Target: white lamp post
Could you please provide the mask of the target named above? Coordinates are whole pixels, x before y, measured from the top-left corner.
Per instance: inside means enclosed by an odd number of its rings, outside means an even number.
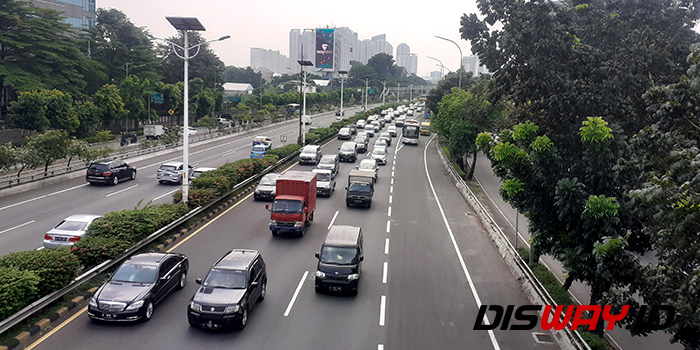
[[[306,112],[306,70],[303,68],[306,66],[313,66],[313,62],[303,60],[303,51],[302,53],[302,60],[297,61],[300,65],[303,71],[303,81],[302,85],[303,95],[303,117],[301,121],[301,126],[300,130],[301,134],[302,146],[305,145],[305,138],[306,128],[305,124]]]
[[[344,116],[343,107],[343,99],[344,81],[349,73],[346,71],[338,71],[339,75],[340,75],[341,85],[340,107],[340,112],[341,120]]]
[[[227,35],[219,38],[219,39],[206,42],[190,47],[189,47],[187,31],[205,31],[205,29],[196,17],[167,17],[166,18],[175,29],[181,31],[184,39],[184,47],[168,41],[167,42],[173,46],[173,51],[176,55],[184,60],[184,104],[183,147],[183,164],[182,197],[182,201],[186,204],[188,199],[189,173],[188,145],[189,141],[189,106],[188,75],[188,67],[189,59],[194,58],[199,52],[202,45],[217,41],[222,41],[231,37]],[[197,47],[197,52],[190,57],[189,50]],[[174,47],[180,48],[183,52],[183,55],[178,54]]]
[[[461,88],[461,78],[462,64],[463,56],[461,48],[457,43],[452,40],[440,36],[436,36],[436,38],[437,38],[451,42],[457,46],[459,50],[460,54],[459,63],[460,70],[459,71],[459,81],[458,86],[460,90]]]

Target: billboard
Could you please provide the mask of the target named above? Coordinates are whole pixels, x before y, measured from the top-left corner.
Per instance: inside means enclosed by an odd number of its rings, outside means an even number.
[[[316,29],[316,44],[315,67],[323,69],[333,69],[334,41],[334,29]]]

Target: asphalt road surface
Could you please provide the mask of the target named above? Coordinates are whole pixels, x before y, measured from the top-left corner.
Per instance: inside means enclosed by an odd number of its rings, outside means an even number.
[[[186,254],[190,260],[188,283],[184,290],[176,291],[157,306],[150,322],[131,324],[95,324],[81,310],[68,322],[48,333],[30,349],[159,349],[418,349],[557,349],[555,344],[538,343],[531,331],[473,331],[478,304],[520,305],[529,303],[478,221],[447,177],[435,153],[434,141],[426,148],[429,137],[421,137],[419,146],[401,146],[397,137],[390,148],[388,164],[380,167],[372,208],[346,208],[344,200],[347,175],[356,164],[342,162],[335,192],[330,198],[319,198],[313,223],[304,237],[272,236],[268,228],[269,215],[262,202],[256,202],[249,196],[173,247],[174,251]],[[195,278],[204,277],[211,264],[228,251],[235,248],[258,249],[264,258],[268,273],[268,293],[265,300],[251,310],[247,327],[241,331],[211,331],[189,327],[186,317],[187,302],[196,290]],[[317,261],[315,257],[331,224],[361,226],[364,233],[365,257],[358,296],[315,293],[312,285]],[[335,140],[324,146],[323,153],[336,153],[341,141]],[[293,170],[312,170],[312,166],[294,165]]]

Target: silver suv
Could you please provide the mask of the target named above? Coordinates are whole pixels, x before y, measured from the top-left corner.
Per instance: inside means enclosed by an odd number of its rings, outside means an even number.
[[[321,147],[317,145],[306,145],[301,151],[299,158],[299,164],[313,164],[315,165],[319,163],[322,157]]]
[[[157,179],[161,184],[166,182],[182,184],[184,171],[183,170],[184,164],[181,162],[169,162],[160,166],[160,167],[157,171]],[[190,165],[188,165],[188,175],[190,179],[193,172],[193,167]]]

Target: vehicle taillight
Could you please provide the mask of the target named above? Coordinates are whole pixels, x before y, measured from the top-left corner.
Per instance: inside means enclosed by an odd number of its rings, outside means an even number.
[[[90,173],[89,169],[87,172],[86,170],[86,175],[89,175]]]
[[[104,171],[103,176],[107,176],[111,175],[111,172],[105,172]]]
[[[75,236],[71,238],[67,241],[72,242],[76,242],[80,241],[81,237],[79,236]]]
[[[47,234],[45,234],[44,239],[48,240],[52,240],[52,237]]]

